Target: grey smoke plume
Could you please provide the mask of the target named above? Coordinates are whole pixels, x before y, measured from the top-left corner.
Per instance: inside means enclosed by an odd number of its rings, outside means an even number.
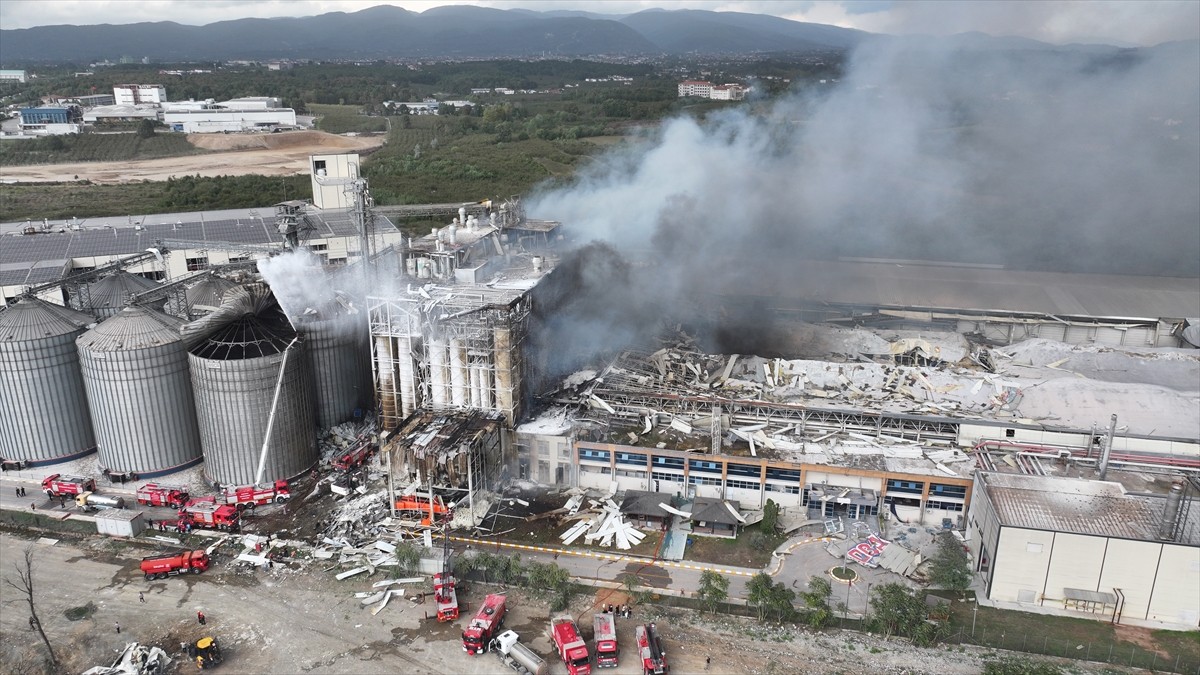
[[[769,106],[719,114],[702,123],[685,118],[668,121],[652,138],[604,158],[585,171],[573,186],[532,197],[528,210],[535,216],[562,220],[579,240],[603,240],[622,250],[662,249],[687,254],[686,265],[710,281],[715,268],[731,268],[736,256],[778,269],[802,258],[857,256],[997,263],[1010,268],[1190,276],[1200,272],[1200,62],[1200,42],[1175,43],[1138,51],[937,49],[914,39],[872,41],[851,58],[845,78],[822,93],[798,95]]]
[[[533,195],[526,203],[531,215],[562,221],[579,248],[563,265],[580,265],[583,271],[548,286],[540,313],[551,318],[532,339],[547,369],[566,373],[574,366],[558,346],[578,343],[579,335],[614,349],[652,332],[662,319],[686,318],[686,300],[714,291],[732,297],[751,280],[758,288],[783,287],[806,259],[864,257],[1000,264],[1012,269],[1188,276],[1200,275],[1200,42],[1173,43],[1140,50],[1084,49],[992,51],[973,47],[970,40],[879,39],[866,44],[849,60],[843,81],[764,105],[719,113],[702,122],[674,118],[640,141],[601,157],[570,186]],[[718,347],[743,352],[760,348],[762,319],[755,307],[742,307],[743,314],[713,328]],[[640,299],[614,312],[613,300]],[[635,265],[613,262],[621,258],[643,261]]]

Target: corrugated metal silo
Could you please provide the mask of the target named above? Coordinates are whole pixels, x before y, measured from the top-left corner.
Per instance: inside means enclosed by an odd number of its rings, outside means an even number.
[[[353,314],[324,319],[302,318],[295,323],[305,338],[315,386],[317,423],[322,429],[350,419],[356,409],[368,405],[371,399],[370,366],[365,315]]]
[[[0,312],[0,452],[5,458],[30,461],[62,461],[93,451],[96,445],[86,400],[84,386],[75,339],[95,320],[88,315],[38,299],[23,299]]]
[[[235,282],[221,277],[210,275],[185,290],[186,302],[193,315],[203,315],[215,310],[220,304],[225,293],[238,286]]]
[[[207,477],[222,484],[248,484],[254,482],[281,370],[282,378],[262,482],[294,477],[312,467],[317,461],[313,390],[305,342],[300,340],[268,289],[260,284],[228,291],[220,309],[186,326],[184,330],[189,347],[189,360]]]
[[[145,477],[176,471],[201,461],[201,447],[186,350],[180,332],[182,320],[146,307],[130,306],[85,333],[76,340],[102,467],[121,472],[135,472]]]
[[[131,295],[155,288],[159,284],[146,278],[124,271],[120,271],[87,285],[85,296],[73,300],[72,304],[94,315],[101,320],[114,316],[127,305]],[[160,307],[165,300],[159,300],[156,306]]]

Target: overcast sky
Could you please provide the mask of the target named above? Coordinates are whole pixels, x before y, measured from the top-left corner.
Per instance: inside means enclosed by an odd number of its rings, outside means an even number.
[[[120,24],[166,20],[194,26],[246,17],[312,16],[335,11],[350,12],[387,3],[418,12],[448,4],[470,4],[500,8],[570,9],[623,15],[655,7],[670,9],[687,8],[769,14],[792,19],[894,34],[942,34],[976,31],[992,34],[1022,36],[1053,43],[1100,42],[1122,45],[1149,45],[1175,40],[1200,38],[1200,1],[1185,0],[701,0],[258,0],[0,0],[0,29],[14,29],[63,24]]]

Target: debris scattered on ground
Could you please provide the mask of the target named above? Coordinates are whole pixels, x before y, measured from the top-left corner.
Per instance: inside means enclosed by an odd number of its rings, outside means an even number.
[[[154,646],[132,642],[127,645],[117,660],[109,667],[97,666],[84,671],[83,675],[156,675],[168,672],[168,667],[172,661],[164,650]]]

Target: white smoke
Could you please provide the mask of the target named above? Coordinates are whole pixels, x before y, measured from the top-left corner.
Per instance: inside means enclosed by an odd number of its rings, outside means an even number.
[[[590,165],[573,185],[531,197],[530,214],[563,221],[578,241],[600,240],[624,250],[654,248],[687,255],[683,268],[703,267],[706,278],[735,256],[753,256],[755,264],[784,265],[803,257],[861,256],[998,263],[1014,268],[1195,275],[1200,261],[1200,49],[1195,41],[1137,50],[988,50],[961,40],[877,39],[850,58],[842,82],[817,85],[768,106],[746,106],[699,121],[687,118],[670,119],[655,133]]]

